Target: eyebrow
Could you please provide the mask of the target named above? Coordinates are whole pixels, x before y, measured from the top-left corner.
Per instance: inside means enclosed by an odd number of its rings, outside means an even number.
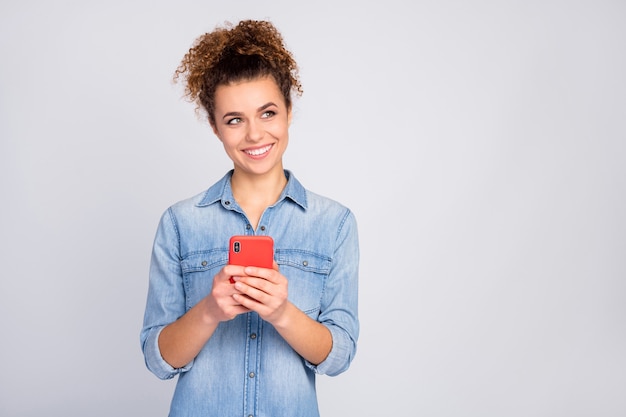
[[[257,111],[260,112],[272,106],[279,107],[274,103],[273,102],[269,102],[264,105],[258,108]]]
[[[273,102],[269,102],[257,108],[257,112],[261,112],[272,106],[279,107]],[[228,112],[222,116],[222,120],[223,119],[230,117],[239,117],[243,115],[243,113],[239,112]]]

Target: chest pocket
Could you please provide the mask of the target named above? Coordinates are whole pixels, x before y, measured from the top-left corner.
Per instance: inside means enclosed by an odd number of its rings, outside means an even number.
[[[181,265],[183,276],[183,283],[185,291],[186,300],[186,309],[188,310],[211,292],[214,277],[219,271],[228,262],[228,253],[227,249],[216,249],[192,253],[188,255],[181,261]]]
[[[318,317],[320,310],[320,305],[327,278],[330,272],[331,263],[331,259],[322,255],[307,251],[286,249],[277,249],[275,255],[276,262],[279,264],[280,272],[289,280],[289,300],[301,310],[314,319]]]

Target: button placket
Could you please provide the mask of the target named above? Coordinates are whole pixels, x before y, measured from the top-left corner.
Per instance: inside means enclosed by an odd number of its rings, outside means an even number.
[[[257,313],[251,312],[247,314],[248,320],[248,324],[247,328],[248,334],[246,362],[245,366],[247,370],[245,386],[247,400],[245,405],[247,413],[253,413],[256,406],[256,400],[259,388],[259,382],[258,377],[259,365],[260,333],[262,326],[261,320]]]

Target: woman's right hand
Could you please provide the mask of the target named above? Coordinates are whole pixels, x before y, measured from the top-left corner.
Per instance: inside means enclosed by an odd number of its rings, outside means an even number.
[[[230,281],[231,276],[245,276],[244,267],[232,265],[226,265],[214,278],[211,292],[176,321],[166,326],[159,335],[159,347],[163,358],[174,368],[181,368],[193,360],[212,335],[220,322],[231,320],[240,314],[250,311],[233,298],[233,294],[241,294]]]
[[[214,321],[219,322],[231,320],[240,314],[251,311],[248,308],[244,307],[234,299],[233,294],[242,294],[236,289],[231,277],[241,276],[247,276],[244,272],[244,267],[235,265],[227,265],[222,268],[218,274],[214,276],[212,290],[205,298],[201,300],[205,317],[210,321]]]

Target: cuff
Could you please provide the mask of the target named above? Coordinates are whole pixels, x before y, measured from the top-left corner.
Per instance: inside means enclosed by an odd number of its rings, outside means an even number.
[[[158,344],[159,335],[165,326],[153,329],[151,333],[148,336],[144,344],[144,357],[147,368],[160,379],[164,380],[172,378],[180,373],[187,372],[193,365],[193,360],[182,368],[174,368],[162,358]]]
[[[305,365],[318,374],[323,375],[335,376],[347,370],[354,355],[352,354],[353,348],[352,349],[353,344],[348,336],[340,329],[334,326],[328,326],[330,332],[331,332],[333,344],[331,350],[325,360],[318,365],[314,365],[307,361]]]

